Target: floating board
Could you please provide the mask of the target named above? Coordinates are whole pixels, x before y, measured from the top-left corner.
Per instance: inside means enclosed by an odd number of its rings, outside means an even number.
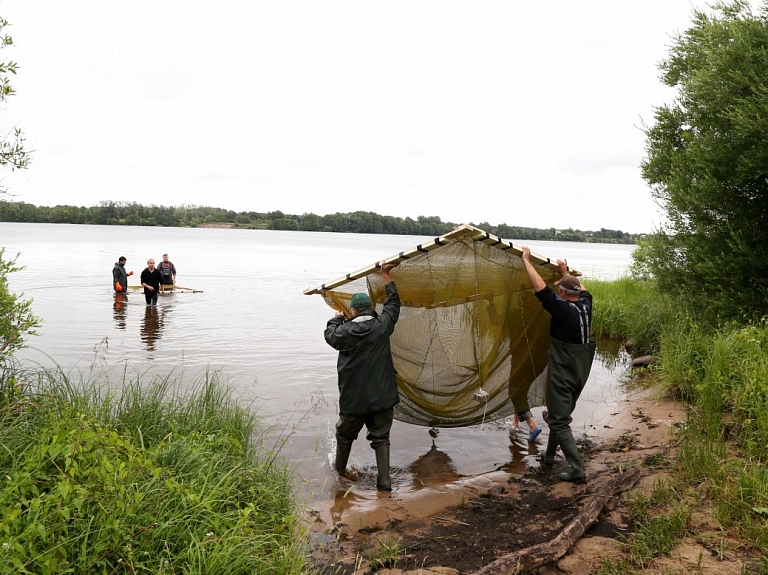
[[[354,293],[367,292],[377,311],[381,311],[387,293],[380,273],[381,261],[401,262],[391,273],[401,298],[400,317],[390,341],[401,400],[394,410],[398,420],[419,425],[441,427],[460,427],[508,416],[545,403],[549,336],[549,317],[536,298],[521,259],[522,247],[470,225],[462,225],[446,234],[304,291],[306,295],[320,294],[331,308],[343,311],[349,318],[349,303]],[[559,278],[557,260],[531,253],[531,260],[546,284],[552,286]]]
[[[191,288],[175,285],[165,285],[161,291],[169,291],[183,293],[203,293],[203,291]],[[142,285],[128,285],[128,290],[142,290],[144,289]]]

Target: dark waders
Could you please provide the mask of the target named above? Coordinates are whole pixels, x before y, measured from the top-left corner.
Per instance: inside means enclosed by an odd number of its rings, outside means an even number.
[[[594,357],[596,346],[594,340],[581,344],[568,344],[550,337],[548,376],[548,398],[547,405],[549,412],[548,423],[550,431],[544,462],[551,465],[554,461],[556,450],[560,446],[567,461],[572,468],[571,472],[559,474],[563,481],[582,481],[587,477],[571,430],[572,414],[589,375]]]
[[[337,444],[334,467],[341,476],[345,476],[347,463],[351,452],[352,444],[357,438],[364,424],[368,431],[366,438],[375,452],[378,471],[377,482],[377,489],[387,491],[391,491],[390,462],[390,445],[389,436],[393,421],[393,407],[373,414],[362,415],[340,414],[336,427],[336,434]]]

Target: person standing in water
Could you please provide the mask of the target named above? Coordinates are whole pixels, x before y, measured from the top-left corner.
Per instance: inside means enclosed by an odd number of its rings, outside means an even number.
[[[160,273],[155,267],[155,263],[153,259],[149,259],[147,262],[148,267],[143,270],[140,277],[141,279],[141,284],[144,288],[144,294],[147,305],[156,305],[158,294],[162,281]]]
[[[536,297],[551,317],[548,371],[548,423],[550,431],[547,447],[542,461],[546,465],[553,465],[558,444],[572,470],[558,475],[562,481],[580,482],[586,480],[586,473],[571,430],[572,413],[589,376],[597,344],[589,338],[592,313],[592,296],[575,276],[569,275],[565,260],[558,260],[558,273],[563,277],[555,284],[558,289],[557,294],[544,282],[530,261],[530,248],[522,247],[522,261]]]
[[[352,446],[364,424],[368,431],[366,438],[375,452],[378,471],[377,488],[388,492],[392,489],[389,469],[390,459],[390,431],[393,423],[394,405],[400,402],[390,346],[390,339],[399,317],[401,303],[397,289],[389,272],[400,263],[381,263],[381,271],[387,296],[380,314],[373,310],[371,299],[367,293],[357,293],[351,298],[349,319],[340,311],[328,321],[324,334],[326,342],[339,352],[337,364],[339,393],[339,419],[336,425],[336,437],[337,443],[334,468],[344,477]]]
[[[163,285],[175,285],[176,281],[176,269],[173,263],[169,261],[169,257],[167,253],[162,256],[163,260],[158,264],[157,268],[161,275]]]
[[[126,257],[121,255],[113,268],[113,287],[116,293],[127,293],[128,283],[127,276],[133,275],[133,271],[127,273],[125,269]]]

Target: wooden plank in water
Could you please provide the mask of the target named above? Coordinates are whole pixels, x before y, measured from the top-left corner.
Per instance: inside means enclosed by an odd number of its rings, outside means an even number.
[[[174,285],[166,285],[161,287],[161,293],[163,290],[184,293],[203,293],[203,290],[199,290],[192,288],[182,286]],[[143,290],[143,285],[128,285],[128,290]]]

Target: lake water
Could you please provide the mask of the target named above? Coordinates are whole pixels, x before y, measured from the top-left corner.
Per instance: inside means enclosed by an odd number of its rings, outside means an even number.
[[[18,263],[27,269],[9,276],[11,289],[34,299],[33,312],[44,320],[40,332],[17,357],[47,365],[57,364],[70,373],[128,369],[128,374],[176,372],[189,381],[207,368],[220,369],[244,398],[257,398],[266,421],[274,427],[273,438],[291,432],[281,450],[295,465],[309,498],[324,501],[337,486],[329,462],[333,449],[333,426],[337,414],[336,353],[322,339],[326,322],[334,313],[319,296],[303,296],[303,291],[433,238],[424,237],[243,230],[0,223],[0,246],[6,246],[6,258],[20,252]],[[426,428],[395,422],[392,434],[393,485],[401,492],[501,468],[521,470],[532,462],[537,448],[528,446],[524,433],[510,435],[508,423],[500,421],[473,427],[441,430],[435,442]],[[130,293],[123,305],[116,305],[110,270],[121,254],[127,257],[126,269],[135,271],[128,284],[139,284],[138,276],[150,257],[159,262],[166,251],[178,269],[177,284],[201,291],[161,296],[156,310],[148,309],[140,292]],[[634,246],[529,241],[532,251],[553,258],[565,258],[588,279],[613,279],[626,273]],[[609,369],[597,361],[574,417],[574,427],[596,437],[623,392],[618,382],[623,367]],[[375,493],[375,462],[373,452],[363,438],[355,442],[350,462],[361,477],[351,488],[364,497]],[[540,408],[533,412],[540,422]]]

